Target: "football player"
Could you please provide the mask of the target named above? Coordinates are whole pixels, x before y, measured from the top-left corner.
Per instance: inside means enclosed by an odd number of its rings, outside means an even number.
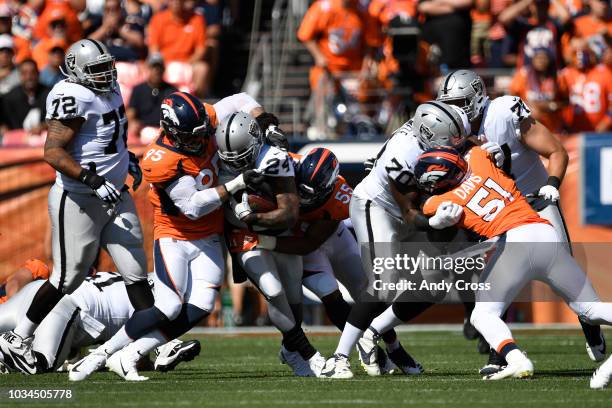
[[[413,174],[416,159],[423,151],[423,142],[418,139],[413,128],[413,121],[411,120],[397,130],[378,153],[372,170],[354,190],[350,206],[350,215],[358,241],[362,246],[363,266],[372,265],[372,260],[377,257],[395,257],[401,241],[428,242],[426,231],[443,229],[448,226],[443,218],[437,217],[427,221],[418,210],[419,196]],[[381,298],[379,294],[364,292],[353,307],[347,321],[334,356],[327,361],[324,373],[331,378],[352,378],[348,357],[352,348],[362,336],[364,341],[360,342],[365,355],[362,363],[373,365],[377,364],[377,355],[374,351],[378,340],[387,330],[377,331],[374,324],[380,317],[373,319],[384,311],[392,297]],[[467,117],[461,109],[438,102],[432,101],[419,106],[415,114],[414,128],[437,125],[440,135],[439,143],[460,147],[465,144],[469,125]],[[408,321],[430,307],[433,303],[412,301],[408,303],[396,302],[388,309],[393,309],[400,322]],[[413,365],[405,354],[400,362],[393,360],[405,373]],[[421,118],[427,118],[427,123],[423,122]]]
[[[268,237],[262,234],[249,233],[243,237],[236,237],[240,240],[247,240],[256,248],[260,238],[265,241],[271,239],[276,241],[273,250],[284,253],[302,255],[304,272],[302,284],[320,298],[330,319],[342,332],[351,308],[343,298],[338,286],[338,280],[345,286],[353,299],[358,299],[367,282],[361,263],[359,247],[354,237],[343,221],[349,218],[349,205],[353,191],[339,172],[339,162],[333,152],[324,148],[315,148],[303,157],[290,153],[294,161],[298,194],[300,202],[300,211],[298,225],[292,236]],[[367,373],[373,376],[391,372],[396,368],[392,362],[387,360],[383,350],[378,350],[378,365],[362,365]],[[392,347],[397,338],[395,331],[391,330],[382,337]],[[390,354],[392,360],[398,352]],[[357,349],[362,350],[357,342]],[[415,361],[413,368],[418,367]]]
[[[530,109],[518,96],[502,96],[492,100],[488,98],[484,81],[474,72],[467,70],[459,70],[451,73],[442,79],[437,99],[451,105],[459,106],[469,118],[472,132],[482,142],[494,142],[502,148],[505,154],[511,158],[505,171],[513,177],[519,190],[526,196],[535,196],[530,203],[542,217],[550,222],[564,242],[570,241],[559,205],[559,187],[564,177],[568,162],[568,155],[560,141],[544,126],[532,117]],[[589,357],[594,361],[603,361],[606,353],[606,343],[599,326],[594,326],[579,320],[587,341],[586,348]],[[497,370],[505,363],[492,353],[487,370]],[[540,156],[548,160],[547,169],[542,163]]]
[[[118,273],[98,272],[88,278],[71,294],[62,298],[36,329],[33,344],[33,348],[36,359],[36,371],[32,372],[24,369],[18,361],[0,354],[0,365],[4,365],[12,371],[18,371],[28,374],[38,374],[56,370],[64,364],[72,351],[107,340],[121,327],[133,312],[122,277]],[[5,331],[13,329],[26,313],[27,307],[45,280],[37,279],[18,288],[0,307],[0,330]],[[167,371],[182,361],[189,361],[199,353],[200,345],[196,340],[165,345],[161,348],[155,363],[156,370]],[[47,267],[41,260],[31,259],[20,269],[29,271],[33,275],[39,273]]]
[[[45,280],[49,278],[50,271],[47,265],[42,261],[38,259],[29,259],[23,266],[12,272],[1,277],[0,280],[1,284],[0,285],[0,304],[4,303],[12,296],[16,293],[23,287],[29,283],[36,280]],[[0,329],[0,332],[4,332],[5,330]]]
[[[223,231],[223,216],[221,207],[231,196],[259,176],[253,171],[241,173],[223,185],[218,185],[217,148],[212,136],[221,119],[237,108],[260,114],[263,108],[245,93],[229,97],[214,105],[204,104],[190,94],[176,91],[163,100],[161,106],[161,132],[159,138],[148,147],[143,160],[144,178],[151,186],[149,197],[154,207],[154,253],[156,290],[154,307],[135,313],[113,337],[75,365],[70,372],[70,379],[77,382],[84,379],[104,365],[128,381],[140,381],[148,379],[139,375],[136,366],[141,354],[183,334],[213,311],[215,300],[224,275],[224,262],[220,238]],[[138,344],[129,344],[138,339]]]
[[[47,111],[48,131],[44,149],[44,158],[57,172],[56,181],[49,193],[49,213],[51,218],[53,263],[54,267],[49,279],[40,286],[32,303],[26,306],[28,311],[12,331],[4,333],[0,338],[0,350],[27,368],[35,369],[35,357],[31,348],[35,329],[66,293],[70,294],[83,282],[101,246],[110,253],[124,279],[129,297],[136,310],[153,305],[153,297],[146,280],[146,258],[142,245],[142,231],[133,201],[124,184],[129,169],[137,181],[140,172],[135,158],[127,149],[127,121],[121,93],[117,84],[114,60],[103,43],[94,40],[84,39],[72,44],[65,53],[66,78],[56,84],[47,96]]]
[[[257,193],[276,203],[276,208],[269,211],[255,212],[249,204],[249,191],[241,191],[236,200],[231,201],[231,208],[226,211],[226,217],[233,229],[226,233],[229,237],[240,233],[232,230],[250,230],[263,233],[256,247],[248,246],[237,248],[232,261],[235,277],[240,267],[268,301],[269,318],[283,336],[281,356],[292,368],[297,376],[318,376],[325,360],[317,350],[310,344],[301,327],[302,317],[302,261],[300,256],[274,251],[276,235],[287,235],[299,218],[299,200],[296,190],[293,165],[287,151],[263,142],[263,136],[260,128],[252,116],[239,112],[232,115],[217,128],[216,139],[222,164],[221,170],[229,179],[249,169],[256,169],[266,181],[257,189]]]
[[[584,321],[596,324],[612,324],[612,304],[600,301],[589,280],[569,252],[566,243],[549,221],[541,217],[528,203],[511,177],[495,166],[487,152],[479,147],[472,147],[464,158],[453,148],[436,148],[427,150],[419,157],[414,173],[420,189],[432,195],[423,205],[423,215],[436,218],[439,214],[448,214],[447,219],[459,227],[467,229],[487,238],[499,237],[494,252],[480,278],[484,290],[476,291],[476,304],[471,316],[471,322],[491,346],[508,362],[499,372],[487,375],[484,379],[497,380],[510,377],[521,378],[533,376],[533,364],[517,346],[508,327],[500,317],[525,284],[533,280],[539,280],[547,284],[566,301],[570,308]]]

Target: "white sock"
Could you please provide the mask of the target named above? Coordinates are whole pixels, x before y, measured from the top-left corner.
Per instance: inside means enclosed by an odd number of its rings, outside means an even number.
[[[33,335],[34,332],[39,325],[39,324],[32,322],[28,317],[24,315],[15,328],[15,329],[12,331],[23,339],[25,339]]]
[[[509,364],[521,361],[526,359],[526,357],[522,352],[520,349],[513,349],[505,356],[506,360]]]
[[[130,343],[134,341],[134,339],[131,339],[127,334],[123,325],[114,336],[102,345],[97,349],[105,352],[109,355],[111,355],[118,351],[122,349]]]
[[[403,321],[396,316],[391,305],[387,309],[373,320],[370,326],[380,334],[385,333],[390,330],[403,323]]]
[[[133,347],[139,354],[144,356],[150,352],[155,348],[160,346],[166,343],[167,339],[162,335],[160,331],[156,330],[149,333],[137,340],[133,343]]]
[[[335,354],[341,354],[346,356],[350,356],[351,351],[355,346],[357,342],[361,337],[363,335],[363,331],[354,326],[347,322],[341,335]]]

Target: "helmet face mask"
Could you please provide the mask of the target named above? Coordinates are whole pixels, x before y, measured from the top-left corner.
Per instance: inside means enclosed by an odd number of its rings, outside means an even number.
[[[116,89],[117,73],[115,66],[115,59],[100,41],[86,39],[78,41],[69,47],[66,53],[65,62],[66,72],[62,71],[70,80],[91,89],[96,92],[103,93],[110,92]]]
[[[447,75],[442,81],[436,100],[461,108],[465,113],[471,122],[480,117],[488,100],[486,91],[486,87],[481,77],[472,71],[466,70],[458,70]]]

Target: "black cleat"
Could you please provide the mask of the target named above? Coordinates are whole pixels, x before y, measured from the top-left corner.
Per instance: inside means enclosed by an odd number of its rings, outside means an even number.
[[[492,375],[504,369],[507,365],[506,360],[498,353],[494,349],[490,349],[488,361],[486,365],[479,370],[479,373],[484,376]]]
[[[464,337],[468,340],[474,340],[479,337],[479,333],[476,329],[471,323],[469,318],[465,318],[464,321],[463,329],[463,333]]]
[[[389,358],[404,374],[409,375],[416,375],[420,374],[424,372],[422,365],[413,359],[400,344],[398,348],[391,352],[387,351],[387,354]]]

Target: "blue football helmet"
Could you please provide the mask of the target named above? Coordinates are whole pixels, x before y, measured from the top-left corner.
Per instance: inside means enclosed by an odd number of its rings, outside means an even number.
[[[315,148],[302,157],[296,169],[296,173],[295,177],[300,203],[303,208],[314,208],[326,202],[333,191],[339,174],[339,163],[337,158],[334,153],[327,149],[323,148]]]
[[[174,92],[166,97],[162,102],[161,109],[160,125],[164,132],[175,148],[187,153],[194,154],[201,154],[203,151],[210,136],[214,130],[209,117],[203,104],[194,96],[184,92]]]
[[[414,174],[416,178],[418,187],[422,190],[434,195],[445,193],[460,184],[464,179],[468,171],[468,165],[466,161],[460,153],[456,149],[448,147],[436,147],[427,150],[420,155],[415,166]]]

